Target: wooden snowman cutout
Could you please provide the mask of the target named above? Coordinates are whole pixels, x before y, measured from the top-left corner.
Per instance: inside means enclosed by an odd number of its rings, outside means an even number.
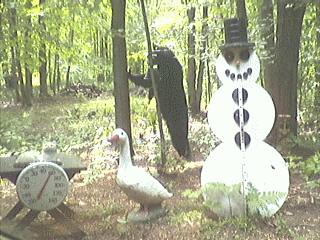
[[[249,214],[264,216],[271,216],[279,210],[287,197],[289,185],[289,176],[288,167],[279,153],[271,146],[264,141],[273,126],[275,118],[275,110],[273,102],[270,96],[261,86],[256,83],[260,72],[260,61],[253,48],[255,44],[247,42],[247,32],[244,20],[240,19],[227,19],[224,23],[226,43],[220,47],[221,53],[216,60],[216,71],[222,86],[214,94],[208,108],[208,120],[210,128],[222,143],[211,152],[205,162],[201,174],[201,185],[205,202],[211,211],[220,217],[239,216]]]

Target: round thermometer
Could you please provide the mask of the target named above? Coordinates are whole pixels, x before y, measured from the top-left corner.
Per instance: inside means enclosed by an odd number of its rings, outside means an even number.
[[[37,162],[29,165],[22,170],[17,179],[16,186],[17,193],[20,200],[25,206],[31,209],[41,211],[45,211],[53,209],[60,205],[63,202],[67,195],[68,191],[69,180],[67,175],[63,168],[54,163],[50,162]]]

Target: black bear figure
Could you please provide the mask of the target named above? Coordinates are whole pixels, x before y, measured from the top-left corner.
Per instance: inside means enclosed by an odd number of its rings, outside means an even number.
[[[183,71],[182,66],[171,50],[165,47],[156,47],[156,49],[152,52],[154,63],[157,67],[155,74],[159,98],[160,108],[161,113],[167,125],[174,149],[175,148],[180,156],[184,156],[185,158],[190,159],[191,155],[188,138],[188,111],[186,97],[183,85]],[[153,92],[150,69],[146,75],[140,74],[132,74],[129,70],[129,79],[136,84],[145,88],[149,88],[149,100],[151,100],[153,96]]]

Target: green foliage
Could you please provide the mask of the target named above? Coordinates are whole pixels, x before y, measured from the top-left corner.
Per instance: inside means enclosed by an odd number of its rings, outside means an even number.
[[[274,204],[278,206],[278,201],[282,198],[286,196],[286,193],[276,192],[275,191],[271,192],[263,192],[263,193],[256,191],[258,190],[251,185],[253,184],[249,184],[249,188],[248,193],[246,197],[247,204],[249,211],[252,215],[258,215],[263,212],[267,213],[268,211],[268,205],[270,204]]]
[[[192,225],[196,222],[198,222],[200,221],[202,217],[202,213],[200,211],[196,210],[190,210],[192,211],[185,212],[181,212],[175,215],[170,219],[171,223],[171,224],[176,225],[188,225],[186,224]]]
[[[3,136],[0,140],[1,145],[0,154],[4,154],[11,151],[21,152],[32,149],[40,151],[44,141],[49,141],[54,140],[58,143],[58,147],[60,151],[79,153],[89,148],[99,140],[101,134],[98,128],[103,127],[108,134],[114,128],[113,111],[113,98],[108,100],[99,100],[88,102],[79,103],[71,102],[63,102],[64,98],[60,100],[62,107],[58,104],[48,104],[45,106],[36,106],[29,110],[22,111],[19,109],[11,109],[0,110],[1,117],[0,128],[1,136]]]
[[[290,228],[285,220],[281,217],[277,217],[275,221],[277,234],[280,236],[287,237],[291,237],[293,236],[293,232]]]
[[[310,157],[305,161],[301,163],[302,170],[307,180],[308,181],[309,181],[311,187],[320,187],[320,151],[319,151],[314,155]]]
[[[197,146],[197,150],[195,151],[199,152],[205,156],[208,156],[209,154],[212,150],[217,144],[219,140],[215,136],[210,129],[208,124],[207,123],[207,119],[203,119],[202,121],[197,121],[196,119],[192,119],[192,117],[189,117],[191,123],[192,121],[192,128],[193,128],[189,133],[190,144],[191,146],[195,145]]]
[[[254,218],[237,217],[231,218],[220,219],[216,221],[209,219],[203,219],[200,230],[202,237],[201,239],[213,239],[213,235],[215,239],[245,239],[248,237],[248,233],[255,233],[253,232],[257,230],[257,223],[256,223]],[[233,229],[233,233],[232,236],[226,236],[226,229],[231,230],[229,229]]]
[[[241,209],[241,204],[243,200],[242,189],[242,185],[241,183],[228,186],[222,183],[210,183],[205,186],[202,190],[205,196],[206,200],[204,206],[204,208],[210,211],[217,212],[223,211],[224,205],[225,199],[232,199]],[[250,211],[247,213],[253,216],[259,216],[260,213],[267,213],[269,204],[278,204],[279,199],[284,197],[286,193],[276,192],[258,192],[256,188],[253,187],[249,182],[247,192],[245,199],[248,211]]]
[[[201,196],[202,192],[201,190],[195,190],[197,191],[190,189],[186,189],[186,190],[182,192],[182,196],[192,200],[198,199]]]

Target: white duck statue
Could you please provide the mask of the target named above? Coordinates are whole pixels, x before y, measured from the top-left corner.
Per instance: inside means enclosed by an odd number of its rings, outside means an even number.
[[[130,152],[129,140],[128,136],[124,130],[117,128],[113,133],[111,137],[108,138],[108,141],[119,147],[120,154],[119,164],[116,179],[117,183],[121,189],[128,197],[130,199],[140,204],[140,210],[129,213],[128,217],[128,221],[137,222],[144,222],[162,216],[165,212],[161,206],[162,201],[173,196],[173,194],[167,191],[161,183],[148,172],[141,168],[134,166],[132,163]]]

